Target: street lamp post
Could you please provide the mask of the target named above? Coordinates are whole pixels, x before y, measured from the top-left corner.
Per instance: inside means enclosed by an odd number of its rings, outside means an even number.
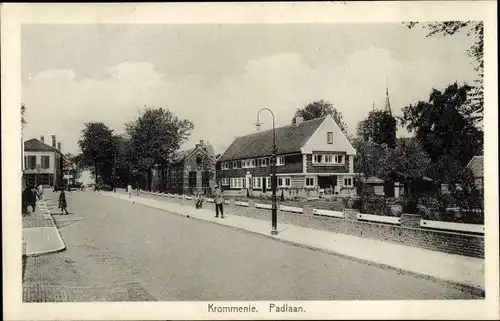
[[[256,124],[257,130],[260,130],[261,123],[259,122],[259,118],[260,112],[264,110],[269,111],[272,116],[273,134],[272,157],[271,155],[272,171],[271,187],[272,191],[272,212],[271,221],[272,225],[271,232],[272,235],[278,235],[277,224],[277,203],[276,190],[277,186],[276,169],[276,165],[277,149],[276,145],[275,124],[275,120],[274,113],[270,109],[266,108],[261,108],[257,114],[257,120]]]

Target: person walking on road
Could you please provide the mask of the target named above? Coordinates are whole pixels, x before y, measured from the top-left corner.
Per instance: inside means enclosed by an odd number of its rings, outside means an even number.
[[[130,185],[129,183],[127,187],[128,197],[131,198],[132,192],[133,191],[131,183]]]
[[[67,215],[69,214],[67,210],[67,203],[64,188],[62,188],[61,191],[59,198],[59,207],[61,210],[61,215],[64,215],[63,211],[64,212],[65,210],[65,215]]]
[[[196,209],[198,209],[202,208],[203,201],[203,197],[202,193],[198,193],[197,198],[196,196],[196,201],[195,205]]]
[[[224,202],[223,192],[221,188],[218,186],[216,186],[215,195],[216,195],[215,200],[216,218],[220,217],[219,216],[219,212],[220,210],[221,218],[224,218],[223,206]]]

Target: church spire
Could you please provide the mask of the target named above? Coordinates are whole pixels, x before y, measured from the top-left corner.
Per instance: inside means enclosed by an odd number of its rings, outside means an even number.
[[[392,116],[391,108],[390,103],[388,89],[387,80],[387,76],[386,79],[386,90],[385,107],[385,112],[387,112]]]

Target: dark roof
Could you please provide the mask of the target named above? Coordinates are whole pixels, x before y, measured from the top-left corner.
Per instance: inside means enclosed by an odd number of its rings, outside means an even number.
[[[236,138],[235,140],[221,157],[217,161],[224,161],[257,157],[270,156],[273,142],[273,129]],[[278,148],[277,154],[286,154],[300,152],[302,147],[314,133],[326,117],[305,121],[298,125],[292,125],[276,128],[276,144]]]
[[[467,166],[468,167],[471,169],[474,175],[474,177],[483,177],[484,175],[484,157],[482,156],[474,156],[471,160]]]
[[[174,162],[180,162],[182,161],[188,156],[196,149],[194,148],[190,148],[192,149],[182,150],[180,151],[176,153],[176,154],[174,157]]]
[[[24,150],[27,151],[39,151],[56,152],[62,155],[63,155],[59,150],[48,145],[35,138],[34,138],[24,142]]]

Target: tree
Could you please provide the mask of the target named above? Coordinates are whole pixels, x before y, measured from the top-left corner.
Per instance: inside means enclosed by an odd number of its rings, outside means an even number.
[[[27,123],[25,119],[26,108],[25,104],[21,103],[21,110],[20,108],[21,116],[21,127],[23,131],[24,129],[24,127]]]
[[[166,171],[170,164],[175,153],[185,141],[189,138],[191,130],[195,127],[189,120],[181,120],[168,109],[158,108],[156,109],[148,108],[134,121],[126,125],[126,129],[127,133],[130,137],[132,152],[136,155],[135,164],[141,171],[147,172],[148,180],[148,189],[151,190],[152,172],[154,166],[159,164],[162,180],[162,188],[163,190],[166,178]]]
[[[418,179],[421,179],[428,173],[431,162],[431,160],[417,139],[413,138],[407,138],[403,139],[399,139],[395,149],[389,149],[385,156],[381,161],[384,174],[384,178],[388,178],[402,182],[405,186],[405,192],[409,193],[408,183]]]
[[[469,48],[467,52],[470,58],[476,62],[474,69],[477,73],[476,85],[472,87],[469,93],[469,113],[474,114],[478,121],[483,119],[484,103],[484,26],[483,21],[445,21],[443,22],[439,22],[419,23],[415,22],[405,23],[410,30],[419,24],[429,30],[427,37],[438,35],[449,36],[457,34],[466,30],[467,36],[472,36],[474,39],[472,44]]]
[[[358,123],[357,131],[357,135],[365,141],[369,141],[371,137],[376,144],[386,144],[389,148],[394,148],[396,143],[396,119],[391,115],[387,112],[380,110],[371,111],[366,119]]]
[[[457,172],[457,168],[464,168],[472,157],[482,153],[483,143],[483,133],[481,129],[475,126],[474,118],[467,106],[467,92],[471,89],[467,84],[460,86],[456,83],[450,85],[443,91],[432,89],[428,102],[420,101],[403,108],[403,115],[400,119],[402,124],[411,132],[413,132],[433,162],[435,179],[444,182],[449,181]]]
[[[342,114],[330,103],[323,100],[318,100],[320,101],[315,101],[308,104],[303,108],[297,110],[292,120],[292,124],[295,124],[295,117],[303,117],[304,121],[310,120],[323,117],[331,114],[333,118],[340,128],[343,133],[347,135],[347,126],[343,119]]]
[[[117,148],[115,139],[113,137],[113,130],[109,129],[104,123],[98,122],[92,122],[88,123],[85,123],[85,127],[82,131],[81,137],[78,143],[82,153],[79,156],[79,162],[82,168],[89,169],[95,178],[96,185],[97,184],[99,176],[105,184],[111,185],[112,181],[113,158]]]
[[[72,178],[73,183],[75,183],[81,176],[82,169],[80,163],[80,155],[74,155],[70,153],[66,153],[64,156],[65,162],[66,172],[73,177]]]
[[[352,142],[353,147],[356,149],[356,155],[354,159],[354,172],[359,173],[363,173],[366,177],[373,176],[383,179],[387,176],[386,175],[385,168],[383,162],[386,158],[389,151],[388,147],[385,145],[378,144],[371,141],[365,141],[360,137],[356,137]]]

